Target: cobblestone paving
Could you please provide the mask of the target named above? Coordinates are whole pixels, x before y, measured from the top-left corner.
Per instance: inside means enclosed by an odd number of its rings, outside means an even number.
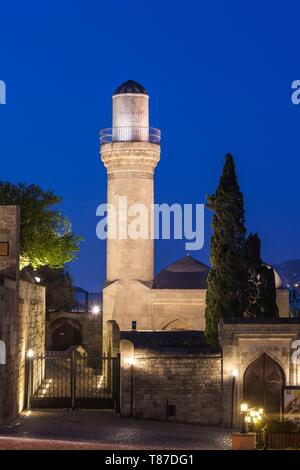
[[[35,410],[28,416],[24,413],[10,425],[0,428],[0,448],[50,448],[107,449],[145,449],[194,450],[198,449],[219,450],[231,449],[231,430],[221,428],[187,424],[147,421],[122,418],[110,412],[96,411],[85,411],[45,410],[41,411]]]

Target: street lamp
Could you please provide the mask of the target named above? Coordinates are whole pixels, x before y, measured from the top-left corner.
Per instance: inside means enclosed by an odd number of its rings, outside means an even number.
[[[246,420],[246,416],[248,409],[248,404],[246,403],[242,403],[240,407],[240,409],[242,416],[242,426],[241,433],[244,434],[247,432]]]
[[[238,370],[235,368],[233,368],[231,372],[232,380],[232,392],[231,409],[231,428],[233,428],[234,416],[234,401],[235,389],[235,385],[236,379],[238,375]]]
[[[100,307],[98,305],[94,305],[92,309],[92,313],[95,315],[98,315],[100,312]]]

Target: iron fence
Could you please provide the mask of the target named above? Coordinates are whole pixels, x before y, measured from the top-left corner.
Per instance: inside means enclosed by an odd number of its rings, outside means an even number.
[[[120,362],[119,357],[95,356],[79,353],[75,349],[69,357],[62,353],[51,353],[31,358],[28,362],[28,405],[33,408],[67,408],[71,409],[82,408],[119,408],[119,388]]]

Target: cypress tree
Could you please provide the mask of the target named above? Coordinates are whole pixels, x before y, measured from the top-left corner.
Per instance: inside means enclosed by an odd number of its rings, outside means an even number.
[[[278,317],[278,307],[276,301],[276,295],[275,276],[272,267],[265,264],[261,258],[261,245],[260,240],[257,234],[250,234],[246,242],[246,260],[248,271],[248,304],[244,314],[244,318],[271,317]]]
[[[216,345],[218,340],[218,323],[221,318],[236,317],[242,317],[244,311],[247,304],[247,277],[245,267],[245,236],[243,195],[240,191],[237,179],[233,157],[227,153],[219,185],[214,195],[207,196],[207,208],[214,212],[212,223],[213,234],[211,239],[210,256],[211,269],[208,276],[208,287],[206,297],[206,309],[205,313],[206,323],[205,335],[210,344]]]

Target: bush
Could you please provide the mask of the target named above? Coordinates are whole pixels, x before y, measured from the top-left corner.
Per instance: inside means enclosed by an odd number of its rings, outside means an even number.
[[[267,428],[268,432],[287,433],[295,432],[299,432],[300,430],[298,425],[293,422],[289,421],[270,420],[267,425]]]

